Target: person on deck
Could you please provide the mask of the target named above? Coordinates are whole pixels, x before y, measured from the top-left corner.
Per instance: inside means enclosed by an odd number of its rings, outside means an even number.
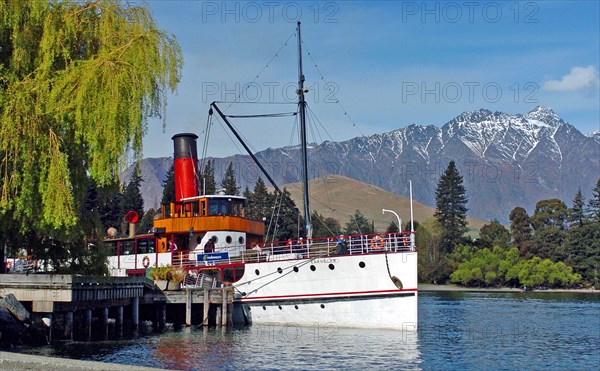
[[[215,246],[215,236],[211,237],[205,245],[204,248],[204,253],[210,253],[214,252]]]
[[[340,235],[338,239],[337,240],[338,254],[341,255],[347,255],[348,253],[348,248],[345,240],[343,235]]]

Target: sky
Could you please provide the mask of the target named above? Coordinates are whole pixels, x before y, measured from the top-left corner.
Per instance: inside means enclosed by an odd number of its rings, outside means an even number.
[[[306,98],[310,108],[308,140],[314,142],[347,140],[357,136],[379,134],[415,124],[441,126],[463,112],[482,108],[514,114],[526,113],[539,105],[548,107],[585,134],[600,130],[600,1],[396,1],[249,1],[160,1],[148,0],[147,4],[161,29],[174,35],[183,52],[184,66],[177,92],[167,97],[167,125],[164,131],[160,120],[151,118],[144,141],[143,157],[172,156],[171,138],[175,133],[190,132],[199,134],[199,151],[203,151],[206,134],[210,134],[206,154],[217,158],[244,152],[218,120],[213,118],[210,131],[206,131],[210,102],[215,101],[242,103],[218,103],[227,114],[238,115],[292,112],[296,110],[296,85],[298,80],[296,22],[302,21],[303,69],[309,91]],[[297,144],[296,117],[231,120],[254,151]]]

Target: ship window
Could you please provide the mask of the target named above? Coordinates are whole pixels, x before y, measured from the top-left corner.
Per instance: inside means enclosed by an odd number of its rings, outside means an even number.
[[[299,309],[298,305],[296,305],[294,306],[297,311]]]
[[[296,274],[299,270],[300,269],[296,266],[293,267],[294,272],[296,272]]]
[[[281,310],[282,310],[282,306],[280,305],[277,307]]]
[[[256,268],[255,273],[257,276],[260,274],[260,271],[257,269]]]
[[[120,244],[120,254],[122,255],[126,255],[133,254],[134,250],[134,241],[130,240],[126,241],[121,241]]]
[[[319,306],[323,309],[326,307],[324,306],[326,305],[322,304]]]
[[[242,236],[241,235],[238,239],[239,244],[244,244],[244,237]]]
[[[277,272],[281,274],[282,272],[283,271],[281,267],[278,267],[277,270]]]
[[[215,235],[214,234],[211,238],[213,239],[215,244],[218,242],[218,237]]]
[[[311,271],[316,271],[316,267],[313,265],[310,266]]]
[[[365,263],[361,261],[360,263],[359,261],[359,267],[362,268],[363,268],[367,265]]]
[[[145,239],[141,239],[137,240],[137,254],[145,254],[154,253],[156,252],[155,247],[155,239],[153,238],[143,238]]]
[[[330,270],[334,270],[335,268],[336,267],[332,264],[329,264],[328,266]]]
[[[229,234],[227,237],[226,235],[226,242],[227,244],[231,244],[232,242],[232,238]]]
[[[266,306],[261,307],[264,309],[262,310],[266,310]]]

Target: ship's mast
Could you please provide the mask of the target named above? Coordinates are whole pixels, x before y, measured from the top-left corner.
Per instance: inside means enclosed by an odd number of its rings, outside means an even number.
[[[298,73],[299,77],[297,94],[299,95],[298,105],[300,116],[300,133],[302,153],[302,173],[303,191],[304,213],[305,217],[307,238],[312,238],[312,227],[310,219],[309,199],[308,190],[308,175],[307,152],[306,127],[306,117],[305,108],[306,104],[304,94],[309,90],[304,88],[305,75],[304,77],[302,70],[302,52],[301,29],[301,22],[297,21],[297,28],[298,50]]]

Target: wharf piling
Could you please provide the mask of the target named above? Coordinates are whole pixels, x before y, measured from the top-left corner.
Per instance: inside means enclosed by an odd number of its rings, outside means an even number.
[[[209,288],[203,287],[187,287],[174,291],[163,290],[146,277],[95,277],[74,275],[18,274],[5,274],[0,276],[0,298],[12,294],[31,315],[33,321],[44,322],[48,325],[48,338],[55,340],[81,340],[106,339],[110,337],[109,326],[114,326],[114,333],[117,337],[123,334],[123,329],[137,331],[142,321],[151,321],[155,330],[163,330],[166,323],[172,323],[186,325],[209,325],[226,326],[231,325],[234,293],[232,287]]]

